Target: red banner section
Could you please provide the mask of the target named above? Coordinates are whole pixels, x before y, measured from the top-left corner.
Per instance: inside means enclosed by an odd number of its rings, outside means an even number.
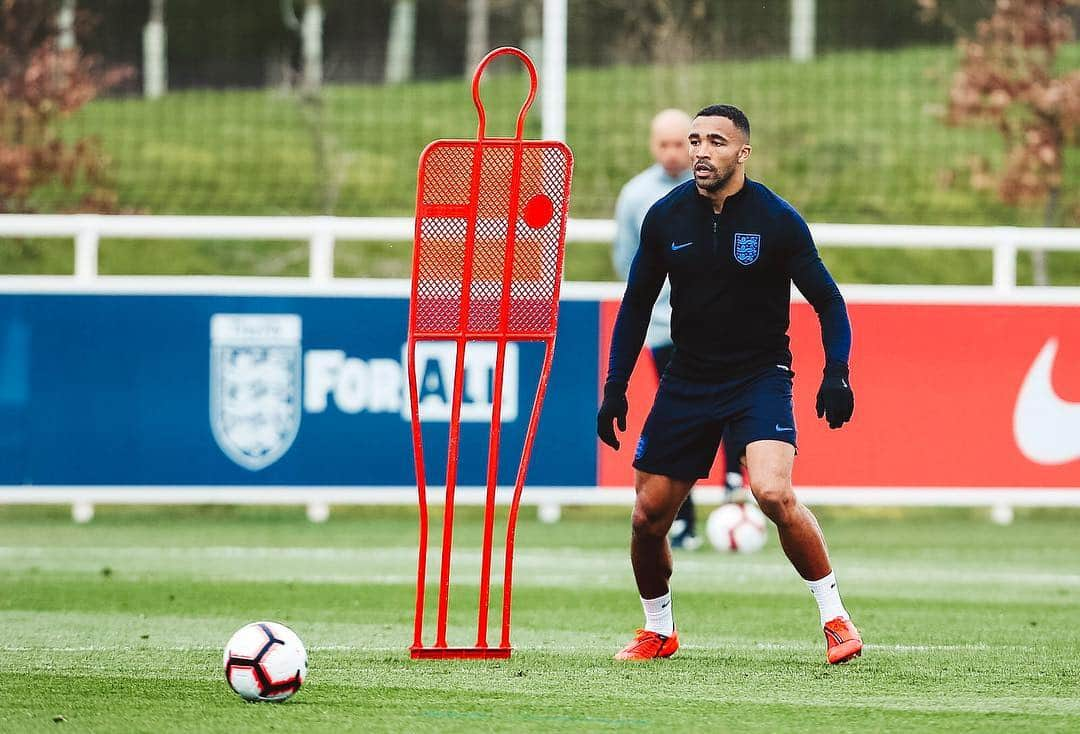
[[[1069,306],[893,304],[848,304],[855,336],[850,375],[856,398],[854,420],[841,430],[830,430],[813,412],[823,359],[818,320],[808,304],[793,304],[791,330],[795,377],[795,411],[800,443],[794,478],[796,486],[962,487],[1080,487],[1080,308]],[[632,486],[631,454],[655,393],[658,377],[644,353],[631,381],[629,426],[619,453],[599,444],[598,479],[601,486]],[[600,381],[604,375],[617,302],[601,303]],[[722,456],[717,459],[707,485],[721,482]]]

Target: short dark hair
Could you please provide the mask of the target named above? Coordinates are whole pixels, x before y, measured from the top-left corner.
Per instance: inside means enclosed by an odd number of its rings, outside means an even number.
[[[714,116],[723,117],[731,120],[737,129],[743,132],[748,140],[750,136],[750,123],[745,113],[735,106],[726,104],[715,104],[704,107],[696,115],[696,117],[709,116]]]

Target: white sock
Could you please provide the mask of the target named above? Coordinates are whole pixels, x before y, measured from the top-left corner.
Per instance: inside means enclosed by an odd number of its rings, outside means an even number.
[[[644,629],[669,637],[674,633],[671,593],[669,592],[663,596],[653,599],[640,598],[644,609],[646,620]]]
[[[846,611],[841,600],[834,573],[830,573],[825,577],[816,581],[806,581],[807,586],[813,595],[819,608],[821,625],[834,618],[839,617],[847,619],[849,615]]]

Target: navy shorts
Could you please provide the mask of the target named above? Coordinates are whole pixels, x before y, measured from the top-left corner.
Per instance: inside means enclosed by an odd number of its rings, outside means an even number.
[[[720,383],[703,383],[691,382],[668,374],[664,375],[637,446],[633,466],[642,471],[687,481],[708,477],[721,439],[741,456],[747,444],[759,440],[772,439],[797,445],[792,400],[793,371],[783,365],[771,365],[743,377]]]

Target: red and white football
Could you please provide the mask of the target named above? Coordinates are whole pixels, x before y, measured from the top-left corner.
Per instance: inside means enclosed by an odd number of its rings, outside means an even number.
[[[225,647],[223,659],[226,680],[235,693],[248,701],[284,701],[297,692],[306,676],[307,666],[307,656],[303,643],[291,629],[279,623],[262,621],[245,625],[232,636]]]
[[[721,506],[712,512],[707,519],[706,534],[713,546],[718,550],[746,553],[756,552],[764,546],[767,538],[767,521],[764,515],[755,505],[746,503],[730,503]]]

